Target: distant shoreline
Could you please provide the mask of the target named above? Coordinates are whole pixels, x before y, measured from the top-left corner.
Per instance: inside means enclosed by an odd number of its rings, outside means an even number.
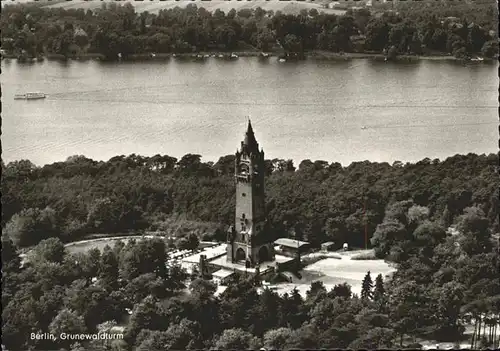
[[[168,60],[174,58],[201,60],[207,59],[207,54],[211,58],[223,59],[229,59],[230,54],[234,54],[240,57],[262,57],[262,52],[252,51],[234,51],[232,52],[208,52],[186,53],[171,53],[139,54],[133,54],[122,60],[124,62],[162,61]],[[312,51],[304,54],[305,59],[311,59],[340,61],[356,59],[366,59],[385,60],[385,55],[378,53],[339,53],[320,51]],[[443,61],[467,61],[450,55],[406,55],[399,55],[393,60],[398,61],[418,61],[422,60]],[[89,53],[70,57],[67,59],[76,61],[95,60],[104,60],[104,56],[96,53]],[[56,54],[48,54],[41,59],[54,60],[64,60],[64,56]],[[266,52],[267,58],[276,58],[283,57],[284,53],[274,52]],[[3,59],[17,59],[16,55],[3,55]],[[37,58],[30,58],[26,62],[36,62]],[[492,62],[496,59],[484,58],[484,61]],[[290,58],[291,62],[298,59]],[[220,58],[219,55],[224,55],[224,57]],[[109,62],[120,62],[118,61],[106,61]]]

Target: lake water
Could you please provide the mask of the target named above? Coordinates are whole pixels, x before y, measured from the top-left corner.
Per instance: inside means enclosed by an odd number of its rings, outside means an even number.
[[[216,161],[219,156],[235,153],[246,129],[247,116],[251,117],[257,139],[266,153],[266,158],[290,158],[297,162],[305,159],[335,161],[347,165],[354,161],[416,161],[426,157],[442,159],[457,154],[497,152],[498,148],[498,64],[464,64],[440,61],[423,61],[412,63],[388,63],[362,59],[341,62],[309,61],[294,63],[278,63],[274,57],[264,63],[256,58],[243,58],[229,62],[211,58],[204,62],[185,62],[174,60],[164,62],[104,63],[93,61],[64,63],[52,61],[20,65],[14,60],[2,60],[2,145],[4,162],[20,159],[28,159],[39,165],[65,160],[68,156],[82,154],[93,159],[106,160],[117,155],[134,153],[143,155],[166,154],[177,157],[190,153],[200,153],[205,161]],[[13,94],[38,91],[48,94],[48,99],[31,101],[13,100]]]

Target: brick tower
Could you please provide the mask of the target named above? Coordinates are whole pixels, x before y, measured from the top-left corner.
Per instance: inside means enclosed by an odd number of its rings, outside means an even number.
[[[264,179],[265,174],[264,151],[260,150],[254,134],[250,120],[249,121],[245,137],[241,144],[241,150],[237,151],[235,157],[236,205],[234,226],[230,227],[228,234],[227,249],[227,261],[230,262],[246,264],[248,268],[255,267],[262,262],[274,260],[274,247],[267,230],[265,208]]]

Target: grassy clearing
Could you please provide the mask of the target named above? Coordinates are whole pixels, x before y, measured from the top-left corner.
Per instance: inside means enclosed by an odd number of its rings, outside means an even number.
[[[378,259],[362,261],[362,260],[356,261],[345,255],[340,259],[337,257],[329,257],[323,254],[319,254],[311,257],[304,257],[308,264],[300,273],[303,277],[299,281],[295,280],[291,283],[286,284],[278,284],[278,293],[290,292],[293,288],[297,288],[303,297],[309,288],[312,281],[322,281],[328,290],[332,288],[336,284],[346,283],[350,285],[353,293],[360,294],[361,290],[361,283],[368,270],[373,277],[381,273],[383,277],[388,277],[395,270],[388,263]],[[358,253],[353,254],[358,256]]]
[[[151,219],[153,223],[150,227],[151,231],[161,232],[163,236],[184,237],[192,233],[196,235],[202,240],[210,240],[214,239],[216,230],[223,231],[224,228],[218,223],[195,221],[186,219],[181,216],[170,216],[170,217]],[[225,233],[220,234],[225,238]]]
[[[101,238],[97,239],[85,240],[78,242],[71,243],[66,245],[66,250],[71,253],[86,252],[91,249],[96,248],[102,251],[106,245],[113,247],[117,241],[121,241],[125,243],[131,239],[140,240],[144,238],[150,238],[156,235],[148,235],[146,236],[133,236],[113,237]],[[214,245],[213,243],[205,242],[201,242],[198,249],[203,249]],[[163,238],[161,235],[157,237]]]
[[[96,248],[102,251],[106,245],[113,247],[117,241],[121,241],[125,243],[132,238],[141,240],[142,236],[128,236],[126,237],[117,237],[93,239],[89,240],[85,240],[80,242],[76,242],[66,245],[66,250],[70,253],[86,252],[91,249]]]

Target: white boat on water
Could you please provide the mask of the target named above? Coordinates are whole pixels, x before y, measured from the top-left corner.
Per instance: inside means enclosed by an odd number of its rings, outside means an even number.
[[[20,94],[16,94],[14,97],[14,99],[19,100],[31,100],[42,99],[46,98],[46,95],[43,93],[31,92],[33,93]]]
[[[480,62],[484,61],[484,58],[480,57],[475,57],[477,58],[471,58],[470,61],[476,62]]]

